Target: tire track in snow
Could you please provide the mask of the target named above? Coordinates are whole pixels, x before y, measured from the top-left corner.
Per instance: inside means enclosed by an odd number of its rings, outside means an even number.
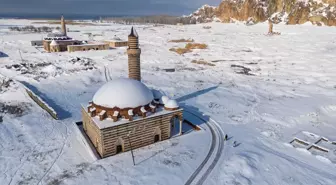
[[[209,159],[213,156],[216,147],[217,141],[218,143],[217,151],[213,160],[209,166],[201,177],[197,182],[196,184],[199,185],[203,184],[204,182],[210,174],[215,167],[219,160],[222,154],[222,152],[224,148],[224,136],[223,132],[219,126],[215,121],[211,119],[208,121],[203,118],[197,114],[185,108],[183,110],[195,116],[206,123],[209,128],[211,132],[212,138],[210,149],[206,157],[194,172],[189,178],[185,184],[185,185],[189,185],[193,183],[196,178],[204,168],[206,164],[208,164]]]

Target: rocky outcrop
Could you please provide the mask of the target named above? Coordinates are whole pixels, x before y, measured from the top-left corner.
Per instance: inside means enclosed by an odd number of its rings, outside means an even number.
[[[217,8],[211,6],[211,10],[203,7],[195,13],[190,15],[197,18],[199,22],[207,22],[215,20],[227,23],[227,22],[244,21],[252,23],[263,22],[270,19],[275,23],[284,22],[288,24],[302,24],[309,21],[314,24],[321,25],[336,26],[336,0],[223,0]]]
[[[193,13],[188,16],[191,17],[193,23],[194,22],[199,23],[210,22],[214,21],[216,18],[217,7],[206,5],[203,6]]]

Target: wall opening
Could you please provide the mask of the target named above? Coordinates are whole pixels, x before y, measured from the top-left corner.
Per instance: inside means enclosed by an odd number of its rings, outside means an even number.
[[[160,135],[158,134],[154,136],[154,143],[161,141],[160,140]]]
[[[180,126],[180,117],[177,115],[175,115],[171,117],[170,123],[171,127],[171,131],[170,136],[174,136],[179,134]]]
[[[116,154],[118,154],[122,152],[122,145],[117,145],[116,148]]]

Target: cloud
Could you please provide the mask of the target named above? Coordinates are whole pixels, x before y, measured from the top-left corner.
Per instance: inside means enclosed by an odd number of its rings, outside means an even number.
[[[217,5],[219,4],[221,0],[0,0],[0,10],[1,14],[15,14],[22,15],[26,14],[47,15],[67,14],[72,15],[78,14],[83,15],[97,15],[95,16],[104,15],[143,15],[164,14],[177,15],[188,14],[195,10],[204,4]]]

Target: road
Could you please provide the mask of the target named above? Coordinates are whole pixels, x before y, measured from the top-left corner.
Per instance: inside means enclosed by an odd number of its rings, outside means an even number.
[[[222,152],[224,148],[224,133],[220,127],[215,121],[211,119],[207,120],[199,113],[197,113],[186,108],[184,108],[184,111],[198,118],[206,123],[210,130],[212,139],[210,148],[208,153],[204,160],[202,162],[194,172],[189,178],[185,184],[186,185],[194,184],[201,185],[202,185],[215,167],[219,160],[222,154]],[[197,180],[197,177],[200,176],[202,171],[203,171],[203,175]],[[214,156],[212,160],[209,159],[213,156]]]

